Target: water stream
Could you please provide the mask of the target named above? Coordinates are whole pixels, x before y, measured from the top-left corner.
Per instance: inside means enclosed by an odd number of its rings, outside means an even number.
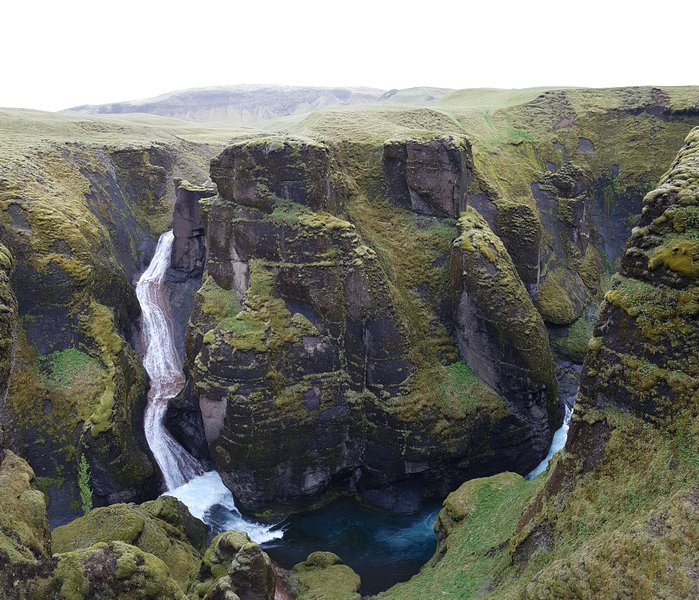
[[[530,480],[537,476],[541,473],[545,471],[550,461],[557,452],[564,448],[566,443],[569,427],[573,412],[573,407],[565,404],[565,413],[563,422],[560,428],[555,431],[549,450],[546,456],[530,473],[525,476],[525,479]]]
[[[144,421],[146,438],[152,453],[162,472],[167,494],[175,496],[188,506],[190,512],[216,530],[234,529],[247,532],[253,541],[260,543],[282,537],[282,531],[266,525],[257,524],[244,519],[236,507],[232,494],[215,471],[205,473],[202,465],[183,448],[169,433],[164,422],[169,400],[178,394],[186,382],[174,341],[173,326],[164,285],[165,277],[171,261],[171,254],[174,237],[172,230],[160,236],[152,261],[137,283],[136,292],[142,310],[143,364],[150,378],[150,387]]]

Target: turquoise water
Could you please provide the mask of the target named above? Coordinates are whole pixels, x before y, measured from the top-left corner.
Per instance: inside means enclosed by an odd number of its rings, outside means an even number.
[[[400,515],[365,506],[354,500],[345,498],[336,501],[318,510],[294,516],[282,524],[284,531],[283,538],[266,543],[262,546],[271,557],[284,568],[290,568],[295,564],[303,561],[312,552],[320,550],[334,552],[362,578],[362,594],[373,594],[386,589],[398,582],[407,580],[419,571],[420,567],[433,555],[436,548],[436,537],[432,528],[441,504],[433,504],[412,515]]]
[[[211,471],[193,479],[186,484],[166,493],[178,498],[188,506],[191,514],[207,523],[212,534],[229,530],[245,531],[282,567],[289,569],[315,551],[332,551],[362,577],[362,594],[374,594],[416,574],[424,563],[431,558],[436,548],[436,537],[432,528],[442,503],[433,503],[416,513],[405,515],[369,507],[349,498],[339,499],[320,509],[293,516],[280,523],[264,524],[245,518],[236,508],[232,494],[224,485],[218,473]]]

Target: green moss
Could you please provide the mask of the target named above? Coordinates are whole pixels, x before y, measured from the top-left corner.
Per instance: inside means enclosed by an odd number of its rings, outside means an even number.
[[[113,310],[105,306],[93,301],[90,308],[91,312],[90,317],[83,320],[86,331],[95,342],[100,352],[100,359],[106,370],[103,380],[104,384],[104,390],[100,397],[96,408],[89,420],[91,424],[90,432],[93,438],[97,437],[102,433],[111,429],[112,425],[112,414],[115,403],[115,393],[117,370],[115,363],[115,357],[122,349],[124,342],[115,329]]]
[[[218,286],[212,277],[207,276],[197,294],[202,297],[201,304],[201,308],[202,312],[220,320],[222,319],[234,317],[241,311],[242,307],[241,303],[235,291],[231,290],[226,290]]]
[[[338,556],[330,552],[314,552],[307,557],[306,561],[295,565],[290,580],[292,586],[297,592],[297,600],[359,600],[360,596],[358,592],[360,584],[360,577],[349,567],[343,564]]]
[[[558,355],[568,360],[572,360],[577,363],[581,364],[588,349],[588,346],[591,341],[594,325],[598,312],[597,310],[584,313],[570,325],[566,329],[564,335],[557,336],[550,333],[550,338],[552,350]]]
[[[563,266],[558,266],[551,271],[545,274],[544,279],[537,289],[537,307],[546,321],[559,325],[570,324],[579,317],[582,305],[577,306],[573,296],[577,285],[572,272]]]
[[[0,551],[4,552],[11,561],[34,563],[40,558],[45,557],[49,552],[48,525],[46,518],[46,502],[43,494],[32,487],[34,473],[28,464],[22,459],[8,451],[0,451],[0,488],[3,492],[0,496]]]
[[[444,596],[466,600],[473,597],[479,597],[496,584],[499,571],[507,567],[510,561],[507,555],[498,549],[505,545],[517,523],[527,502],[542,487],[541,477],[528,482],[514,473],[502,473],[493,477],[471,480],[447,497],[437,520],[436,528],[448,537],[440,542],[438,552],[419,574],[408,582],[399,584],[376,597],[382,600],[394,599],[409,600]]]
[[[657,268],[662,265],[684,277],[699,278],[699,240],[695,240],[683,238],[676,239],[669,235],[662,246],[654,248],[650,255],[650,259],[648,265],[651,270]]]
[[[472,414],[487,412],[491,413],[494,417],[499,415],[504,416],[506,408],[503,400],[492,388],[482,381],[470,367],[461,360],[446,367],[441,367],[441,372],[435,374],[434,380],[437,384],[441,398],[441,406],[446,416],[454,418],[463,419]]]
[[[117,541],[133,545],[161,559],[167,566],[172,577],[185,588],[191,579],[198,573],[201,556],[188,542],[183,529],[155,516],[145,507],[121,504],[116,504],[108,507],[93,509],[87,516],[78,518],[67,525],[56,528],[52,533],[53,550],[57,553],[65,553],[88,548],[100,542],[110,543]],[[133,572],[128,561],[123,566],[124,572]]]

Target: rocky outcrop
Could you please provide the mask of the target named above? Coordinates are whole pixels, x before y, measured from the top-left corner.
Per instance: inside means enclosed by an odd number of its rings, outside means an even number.
[[[568,325],[578,319],[589,302],[600,294],[601,259],[597,248],[601,246],[598,233],[593,224],[593,202],[582,169],[571,163],[565,163],[559,171],[546,173],[542,181],[532,184],[532,192],[543,227],[547,233],[545,244],[543,239],[537,255],[539,269],[535,282],[531,287],[533,298],[545,321],[553,325]]]
[[[3,407],[8,390],[11,374],[14,364],[15,345],[17,321],[17,302],[9,280],[14,266],[14,260],[12,254],[4,245],[0,244],[0,411]],[[4,447],[3,443],[5,434],[0,422],[0,449]]]
[[[558,401],[557,390],[547,332],[540,314],[535,309],[502,242],[493,234],[485,220],[474,209],[468,209],[459,220],[460,236],[454,243],[452,255],[453,288],[456,296],[456,337],[463,357],[479,376],[508,402],[519,424],[513,428],[511,444],[523,455],[539,456],[548,446],[548,441],[562,417]]]
[[[11,580],[25,569],[30,569],[38,565],[40,561],[50,556],[51,546],[46,513],[46,504],[44,496],[35,486],[36,482],[33,471],[25,461],[8,450],[0,448],[0,590],[11,589]]]
[[[243,533],[227,532],[216,537],[204,555],[207,533],[205,525],[190,514],[185,506],[175,498],[165,496],[141,505],[118,504],[93,510],[87,515],[49,533],[44,494],[37,489],[34,474],[26,461],[3,449],[0,455],[0,596],[5,600],[49,597],[58,600],[91,600],[95,598],[113,598],[117,600],[184,600],[188,598],[274,600],[275,580],[271,559]]]
[[[698,386],[699,364],[695,350],[699,345],[697,318],[699,294],[699,244],[696,240],[698,204],[696,186],[699,169],[699,134],[695,129],[677,159],[655,190],[646,196],[641,219],[628,242],[619,273],[606,296],[586,361],[580,394],[586,403],[596,407],[616,406],[649,420],[663,422],[689,407]]]
[[[294,566],[290,579],[291,586],[295,592],[297,600],[327,599],[340,600],[360,600],[359,590],[361,582],[360,577],[348,566],[343,564],[340,558],[332,552],[312,552],[304,562]]]
[[[132,284],[150,257],[158,234],[168,225],[174,196],[167,183],[183,167],[192,173],[202,172],[195,165],[206,161],[208,148],[175,141],[168,145],[142,140],[137,132],[128,144],[113,137],[107,144],[112,126],[106,124],[96,141],[93,131],[83,131],[80,141],[55,139],[60,127],[37,150],[30,133],[20,138],[18,148],[4,158],[0,173],[0,235],[14,258],[14,272],[5,271],[15,292],[19,316],[16,335],[6,337],[6,350],[14,349],[15,376],[0,410],[12,447],[29,461],[51,499],[49,510],[54,524],[75,515],[77,458],[82,452],[88,457],[97,504],[144,499],[157,491],[160,479],[150,459],[140,423],[148,384],[136,352],[139,309]],[[3,115],[0,126],[5,126],[7,115]]]
[[[191,597],[195,599],[214,600],[231,600],[235,598],[251,600],[275,600],[275,576],[271,559],[255,544],[251,542],[246,533],[226,532],[216,536],[207,550],[202,561],[198,577],[191,585]]]
[[[205,242],[205,230],[199,203],[199,199],[210,197],[216,194],[216,188],[194,185],[187,181],[175,179],[176,200],[173,211],[173,232],[174,238],[171,257],[170,278],[176,281],[183,280],[193,277],[200,276],[203,271],[206,253]]]
[[[171,576],[165,563],[155,556],[123,542],[115,541],[108,543],[99,543],[82,550],[64,553],[42,562],[34,568],[26,568],[12,576],[7,587],[3,589],[6,600],[22,600],[29,598],[50,597],[59,600],[91,600],[95,598],[112,598],[116,600],[187,600],[187,596]]]
[[[696,477],[696,399],[699,392],[699,360],[695,349],[699,346],[699,282],[696,209],[699,166],[699,130],[695,129],[656,189],[645,196],[641,219],[628,241],[619,272],[604,300],[584,364],[574,419],[570,429],[566,457],[556,465],[542,492],[519,524],[510,549],[519,570],[530,568],[529,560],[544,531],[550,531],[548,551],[562,553],[552,542],[574,536],[574,513],[584,502],[588,533],[564,561],[555,561],[522,590],[521,598],[541,597],[554,589],[565,595],[570,590],[593,596],[604,587],[606,593],[626,593],[659,597],[690,597],[698,592],[693,574],[699,551],[690,532],[697,526]],[[615,494],[628,501],[607,497],[606,479],[614,481]],[[673,577],[648,575],[673,571]],[[674,571],[669,564],[681,565]]]
[[[269,212],[273,210],[276,198],[293,201],[315,210],[337,210],[339,195],[334,180],[328,149],[324,144],[301,141],[295,142],[282,139],[256,139],[229,147],[211,162],[211,177],[218,187],[218,192],[223,200]]]
[[[385,184],[385,191],[387,198],[399,206],[417,213],[432,216],[457,218],[466,206],[466,191],[472,176],[472,161],[470,144],[465,140],[451,137],[427,141],[389,141],[383,145],[383,168]]]
[[[197,576],[206,541],[207,531],[203,523],[191,516],[186,507],[174,498],[165,496],[140,505],[114,504],[108,507],[93,509],[88,516],[81,517],[64,526],[56,528],[52,533],[53,553],[66,553],[88,548],[98,543],[110,543],[118,541],[135,546],[155,556],[164,562],[174,580],[185,590],[191,580]]]
[[[507,466],[527,472],[545,453],[550,430],[559,418],[551,359],[541,321],[525,294],[535,327],[526,330],[531,340],[505,360],[491,344],[474,367],[461,362],[448,330],[453,324],[449,252],[456,231],[450,223],[422,222],[425,207],[407,210],[366,195],[393,186],[380,174],[381,187],[362,178],[377,165],[342,149],[305,141],[261,139],[237,143],[212,161],[212,178],[218,185],[219,197],[203,200],[208,252],[205,278],[192,315],[187,344],[189,364],[213,461],[243,508],[289,510],[336,490],[358,491],[366,500],[398,510],[413,510],[425,495],[447,489],[463,478]],[[466,143],[441,138],[420,149],[411,141],[403,176],[437,215],[452,215],[462,206],[470,160]],[[507,383],[504,366],[497,378],[485,373],[486,360],[515,365],[528,359],[520,383]],[[413,236],[408,246],[401,235]]]
[[[201,286],[206,255],[205,226],[199,201],[216,194],[215,186],[198,186],[186,181],[175,179],[176,198],[173,214],[173,232],[174,238],[170,268],[168,269],[165,287],[172,319],[174,345],[183,361],[185,353],[185,333],[194,305],[196,292]],[[199,459],[207,459],[208,452],[200,410],[191,393],[191,379],[188,379],[185,389],[169,402],[166,423],[169,431],[188,452]]]

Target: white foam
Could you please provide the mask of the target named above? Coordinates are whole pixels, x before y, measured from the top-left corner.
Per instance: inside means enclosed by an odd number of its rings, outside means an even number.
[[[212,471],[204,473],[201,464],[184,449],[170,434],[164,424],[168,403],[184,386],[185,378],[175,344],[169,306],[165,292],[164,280],[171,261],[171,254],[174,237],[172,230],[161,235],[152,261],[137,283],[136,292],[142,311],[142,332],[145,351],[143,363],[150,379],[150,388],[144,418],[144,427],[147,441],[164,477],[167,494],[176,497],[184,503],[195,517],[203,521],[215,531],[235,530],[247,532],[252,540],[259,543],[281,538],[284,531],[275,527],[247,521],[236,508],[232,493],[224,484],[217,472]]]
[[[254,542],[259,544],[283,537],[283,530],[271,525],[266,525],[246,520],[240,513],[236,507],[232,493],[225,485],[216,471],[210,471],[194,478],[180,487],[168,491],[164,494],[176,497],[188,507],[193,516],[205,522],[216,531],[236,530],[246,532]],[[219,509],[215,521],[211,509]]]
[[[136,292],[142,311],[142,332],[144,348],[143,364],[150,378],[148,401],[144,416],[144,428],[147,441],[163,475],[167,489],[178,487],[204,471],[200,463],[185,450],[169,433],[164,424],[169,399],[175,396],[185,384],[185,378],[175,344],[168,302],[165,294],[164,279],[170,264],[174,233],[167,230],[159,239],[154,256],[147,270],[143,273],[136,286]]]
[[[565,405],[565,414],[562,426],[554,433],[551,445],[546,457],[524,478],[530,480],[537,476],[541,473],[545,471],[550,461],[556,453],[565,447],[571,418],[574,409]]]

